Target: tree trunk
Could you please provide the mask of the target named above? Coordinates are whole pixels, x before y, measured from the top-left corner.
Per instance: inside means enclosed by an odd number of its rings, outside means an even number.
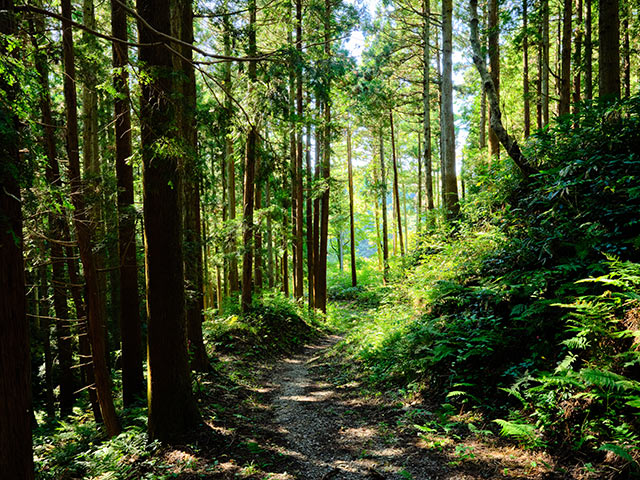
[[[588,101],[593,99],[593,83],[592,56],[593,52],[592,33],[592,0],[585,0],[586,5],[585,20],[585,48],[583,65],[585,69],[585,97]]]
[[[61,415],[65,416],[71,414],[75,398],[75,384],[72,367],[73,361],[73,353],[70,328],[66,280],[64,269],[65,260],[61,241],[64,237],[66,218],[66,210],[61,206],[61,212],[55,212],[53,208],[48,215],[49,233],[50,239],[49,243],[52,266],[53,301],[55,314],[58,319],[55,323],[57,340],[60,387],[59,400]],[[57,157],[53,116],[52,118],[48,63],[45,55],[33,40],[36,51],[36,60],[35,65],[41,89],[40,104],[44,129],[44,144],[47,160],[45,171],[45,176],[50,186],[60,192],[62,185]],[[42,19],[38,19],[38,32],[44,32],[44,23]]]
[[[549,50],[550,43],[549,36],[549,0],[541,0],[542,16],[542,82],[542,116],[543,126],[549,125],[549,61],[550,63]]]
[[[430,17],[431,13],[429,0],[424,0],[423,7],[423,88],[423,130],[425,143],[424,146],[423,162],[425,167],[425,184],[426,188],[425,192],[427,200],[427,209],[434,210],[432,169],[431,130],[431,112],[430,108],[431,98],[430,65],[431,60],[430,51]],[[422,156],[422,149],[420,153]]]
[[[314,299],[313,308],[316,305],[315,300],[318,287],[318,275],[320,248],[320,199],[316,192],[314,192],[313,211],[313,243],[314,271],[313,275],[314,281],[313,288],[314,286]],[[321,164],[321,127],[316,125],[315,132],[315,181],[318,182],[320,178],[322,165]],[[321,117],[323,105],[321,100],[317,100],[318,109]]]
[[[303,248],[304,226],[303,179],[302,181],[303,157],[302,124],[303,112],[302,64],[302,0],[296,0],[296,49],[298,57],[295,70],[296,82],[296,109],[297,113],[296,117],[295,127],[297,146],[296,159],[294,175],[296,186],[295,190],[296,196],[296,201],[295,205],[296,209],[296,256],[297,260],[296,267],[296,274],[295,295],[296,299],[302,299],[304,292],[304,273]]]
[[[522,42],[523,52],[523,99],[524,107],[523,111],[524,119],[524,134],[525,138],[530,136],[531,122],[530,116],[529,81],[529,58],[528,27],[528,9],[527,0],[523,0],[523,38]]]
[[[575,40],[574,63],[575,67],[573,81],[573,96],[572,101],[574,105],[573,110],[574,114],[579,113],[580,108],[579,103],[581,100],[581,68],[580,63],[582,56],[582,45],[583,11],[582,0],[576,0],[577,22],[578,29],[576,29]]]
[[[417,195],[415,208],[416,212],[416,230],[418,234],[421,230],[422,212],[422,164],[421,157],[422,151],[421,136],[418,131],[418,152],[417,156],[418,170]]]
[[[274,277],[274,260],[272,222],[271,213],[267,213],[266,224],[267,222],[267,271],[268,285],[270,289],[275,286]],[[266,206],[271,207],[270,185],[269,178],[266,181]]]
[[[203,338],[202,325],[204,319],[203,288],[202,238],[200,211],[200,181],[201,173],[198,166],[196,112],[196,83],[192,49],[184,45],[181,49],[182,57],[177,59],[177,65],[183,74],[179,85],[182,95],[178,117],[180,121],[179,130],[186,152],[183,164],[186,180],[183,184],[184,204],[183,210],[184,220],[184,277],[186,288],[186,322],[191,368],[196,371],[207,371],[210,367]],[[192,46],[194,41],[192,0],[182,0],[177,3],[178,12],[178,38]]]
[[[619,45],[620,41],[619,34],[619,0],[599,0],[599,43],[600,47],[599,54],[599,93],[600,97],[620,97],[620,50]]]
[[[330,178],[331,144],[331,106],[330,102],[331,78],[329,68],[324,79],[325,94],[324,111],[322,176],[325,183],[324,190],[321,199],[320,236],[320,244],[316,280],[316,293],[315,297],[316,307],[324,313],[326,312],[327,289],[326,280],[328,234],[329,226]],[[331,21],[332,11],[331,0],[325,0],[324,7],[324,61],[328,63],[332,60],[331,31]]]
[[[528,177],[538,171],[530,165],[526,157],[522,154],[518,144],[508,133],[502,124],[500,109],[492,80],[487,70],[482,54],[482,50],[479,39],[478,31],[477,0],[469,0],[470,14],[470,39],[473,55],[473,60],[480,75],[488,96],[490,107],[494,114],[492,117],[493,128],[499,137],[504,148],[525,177]]]
[[[306,230],[307,252],[308,291],[308,304],[309,308],[313,308],[314,304],[314,254],[313,217],[313,199],[312,195],[313,191],[312,178],[311,155],[311,127],[309,123],[307,126],[306,153],[306,190],[307,194],[306,203]]]
[[[119,267],[121,290],[120,300],[121,304],[120,324],[122,347],[122,376],[123,404],[127,406],[132,405],[138,397],[144,398],[146,393],[142,368],[142,342],[136,249],[136,214],[134,203],[133,168],[129,161],[132,154],[130,99],[127,68],[129,59],[127,44],[114,41],[112,46],[114,73],[114,88],[118,95],[114,98],[116,139],[115,143],[116,169],[118,188],[118,231],[120,255]],[[126,11],[118,0],[111,0],[112,35],[116,38],[127,41],[127,26]]]
[[[624,4],[623,21],[623,75],[624,97],[629,97],[631,93],[631,69],[630,44],[629,21],[630,12],[628,3]]]
[[[489,0],[488,21],[488,47],[490,66],[490,73],[495,89],[495,93],[498,99],[498,104],[500,97],[500,61],[499,38],[499,13],[498,0]],[[490,127],[489,130],[489,154],[490,158],[499,157],[499,140],[496,133],[491,126],[493,122],[491,118],[492,112],[490,109],[489,116]],[[443,70],[445,70],[444,65],[445,62],[444,57],[446,49],[444,35],[444,22],[443,24]],[[448,5],[445,0],[443,4],[443,22],[451,21],[445,18],[444,5]],[[445,181],[447,181],[449,174],[447,165],[445,172]],[[443,138],[447,139],[447,133],[443,131]],[[445,194],[445,205],[449,205],[448,201]],[[446,151],[448,147],[444,147],[442,151]]]
[[[560,115],[564,115],[570,113],[571,79],[571,44],[572,12],[572,0],[563,0],[562,38],[561,71],[560,97],[558,110]]]
[[[243,241],[244,245],[242,282],[241,305],[243,313],[247,313],[251,309],[253,287],[252,283],[253,251],[254,184],[255,180],[257,134],[256,125],[252,124],[249,128],[247,139],[244,174],[243,219]],[[249,46],[248,51],[250,57],[256,57],[256,0],[249,0]],[[253,89],[252,85],[256,80],[256,61],[249,61],[249,88]]]
[[[379,152],[380,162],[381,184],[381,189],[380,196],[381,194],[382,214],[382,239],[383,261],[383,279],[385,283],[388,281],[389,266],[388,257],[389,259],[388,236],[388,225],[387,202],[387,192],[386,173],[384,157],[384,148],[383,131],[381,126],[379,137]]]
[[[392,154],[393,170],[393,191],[396,221],[400,252],[403,257],[405,252],[404,247],[402,224],[401,209],[399,193],[399,179],[397,159],[396,155],[395,138],[393,115],[392,109],[389,113],[391,133]]]
[[[374,195],[374,209],[376,232],[376,246],[378,261],[379,270],[383,271],[384,267],[382,249],[382,240],[380,228],[379,200],[379,196],[376,192]],[[378,172],[375,163],[373,165],[374,184],[379,186],[380,179],[379,181]]]
[[[350,241],[351,253],[350,257],[351,263],[351,279],[353,287],[357,286],[356,257],[355,229],[354,216],[354,203],[353,180],[352,164],[351,137],[351,132],[349,128],[347,128],[347,146],[348,180],[349,201],[350,219]]]
[[[145,45],[139,49],[139,57],[144,64],[150,80],[143,85],[140,111],[142,156],[143,164],[145,253],[147,284],[148,350],[148,371],[149,435],[152,440],[170,441],[192,429],[201,419],[192,393],[187,348],[185,314],[182,215],[180,196],[182,179],[178,167],[178,159],[164,149],[157,149],[159,143],[175,137],[175,111],[169,96],[173,91],[172,58],[168,50],[161,43],[161,37],[146,27],[146,23],[159,32],[170,35],[170,0],[138,0],[137,7],[140,17],[138,27],[140,43]]]
[[[84,190],[81,182],[78,140],[77,99],[75,81],[75,64],[71,18],[72,12],[70,0],[62,0],[63,29],[64,91],[66,110],[67,136],[67,147],[69,162],[69,173],[74,209],[74,221],[86,285],[89,336],[91,347],[96,389],[102,417],[109,437],[119,433],[120,428],[113,401],[110,376],[106,360],[105,321],[99,281],[91,234],[92,228],[87,217]]]
[[[232,126],[231,122],[233,114],[231,91],[232,87],[231,70],[232,62],[225,62],[224,69],[225,105],[226,116],[224,125],[225,131],[225,155],[227,170],[227,192],[228,218],[233,225],[236,218],[236,195],[235,164],[233,152]],[[227,240],[229,256],[228,263],[228,281],[229,293],[232,295],[239,291],[238,263],[236,255],[237,247],[236,240],[235,227],[232,233]],[[223,35],[224,51],[226,56],[230,56],[232,52],[231,47],[231,28],[230,15],[225,14],[223,18],[224,31]],[[227,8],[225,3],[225,12]]]
[[[22,220],[20,184],[17,174],[20,169],[18,120],[12,112],[5,110],[5,105],[11,105],[18,94],[17,83],[10,83],[10,74],[5,73],[0,78],[0,89],[6,96],[0,107],[0,164],[4,166],[0,171],[0,263],[0,324],[2,331],[0,338],[0,417],[2,424],[0,431],[0,472],[7,478],[30,480],[34,478],[31,426],[32,415],[30,355],[29,342],[29,324],[26,315]],[[15,35],[14,5],[12,0],[0,0],[0,34]],[[0,54],[5,55],[4,46],[0,46]]]
[[[442,135],[443,139],[443,162],[445,166],[444,193],[443,197],[445,209],[449,216],[456,216],[459,211],[457,178],[455,160],[455,137],[453,107],[452,62],[452,0],[443,0],[443,24],[442,28],[443,40],[443,63],[442,86],[442,113],[443,119],[442,123],[443,129]],[[492,74],[499,75],[497,58],[492,67]],[[497,155],[499,150],[491,150],[491,134],[490,136],[490,153]],[[496,113],[492,111],[492,131],[497,134],[493,125],[493,117]],[[497,38],[494,53],[497,57]],[[493,13],[497,15],[497,11]]]
[[[262,248],[262,227],[261,222],[255,225],[254,240],[254,286],[259,292],[263,287],[263,271],[264,269],[262,260],[263,256]],[[260,173],[256,173],[256,177],[259,179],[255,182],[254,203],[254,207],[257,212],[262,208],[262,191],[261,184],[262,182]],[[258,154],[256,161],[256,171],[260,172],[260,157]]]
[[[107,314],[107,267],[105,245],[105,229],[103,221],[102,204],[102,193],[103,186],[99,153],[98,130],[98,101],[96,87],[97,83],[96,72],[98,68],[94,55],[97,55],[98,46],[95,36],[85,31],[82,36],[82,41],[86,54],[84,67],[81,71],[82,77],[82,154],[84,173],[84,190],[85,202],[88,208],[87,214],[91,227],[91,237],[93,241],[99,291],[99,307],[102,311],[106,360],[109,368],[110,360],[109,316]],[[93,0],[83,0],[83,24],[91,29],[95,29],[95,16]]]

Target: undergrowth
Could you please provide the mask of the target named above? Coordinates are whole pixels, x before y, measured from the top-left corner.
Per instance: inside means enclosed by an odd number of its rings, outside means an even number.
[[[530,138],[524,150],[541,171],[529,181],[515,181],[512,168],[478,169],[464,201],[461,216],[451,224],[431,223],[423,232],[418,246],[394,273],[395,282],[386,289],[380,289],[379,309],[368,309],[361,324],[355,325],[339,347],[350,356],[361,378],[373,389],[393,391],[460,409],[480,410],[495,420],[494,430],[529,447],[582,451],[598,461],[615,457],[624,476],[638,473],[640,400],[640,310],[638,293],[640,271],[640,98],[635,97],[612,104],[585,105],[578,117],[568,117]]]

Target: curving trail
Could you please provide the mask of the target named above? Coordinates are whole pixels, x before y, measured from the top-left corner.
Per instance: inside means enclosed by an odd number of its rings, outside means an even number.
[[[270,380],[274,428],[285,438],[286,446],[280,448],[280,453],[296,459],[299,467],[292,478],[308,480],[423,479],[437,478],[425,471],[438,469],[435,462],[431,462],[417,451],[415,446],[399,441],[391,426],[387,424],[388,408],[384,405],[359,399],[356,391],[357,385],[334,386],[324,380],[320,371],[322,364],[321,354],[339,341],[341,337],[329,336],[306,348],[302,353],[284,361],[274,370]]]

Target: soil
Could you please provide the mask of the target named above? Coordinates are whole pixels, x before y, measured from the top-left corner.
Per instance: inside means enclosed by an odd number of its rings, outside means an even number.
[[[201,409],[209,419],[205,429],[189,441],[190,447],[173,447],[163,452],[166,462],[175,465],[171,478],[261,479],[282,480],[382,480],[561,479],[606,478],[589,472],[591,465],[573,461],[568,467],[563,460],[538,451],[523,449],[487,432],[479,418],[471,419],[483,431],[473,433],[461,427],[465,425],[465,414],[461,413],[451,430],[420,431],[415,425],[423,425],[434,418],[425,402],[408,404],[380,395],[364,395],[362,387],[354,380],[343,384],[334,373],[344,368],[344,358],[325,355],[341,338],[337,336],[326,336],[307,346],[300,353],[273,363],[249,362],[244,377],[233,380],[221,377],[202,379]],[[231,362],[235,372],[238,364]]]

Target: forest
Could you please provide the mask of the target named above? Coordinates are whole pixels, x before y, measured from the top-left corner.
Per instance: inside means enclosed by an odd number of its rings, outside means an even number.
[[[640,3],[636,0],[41,0],[0,0],[0,480],[61,479],[234,479],[311,480],[640,479]]]

